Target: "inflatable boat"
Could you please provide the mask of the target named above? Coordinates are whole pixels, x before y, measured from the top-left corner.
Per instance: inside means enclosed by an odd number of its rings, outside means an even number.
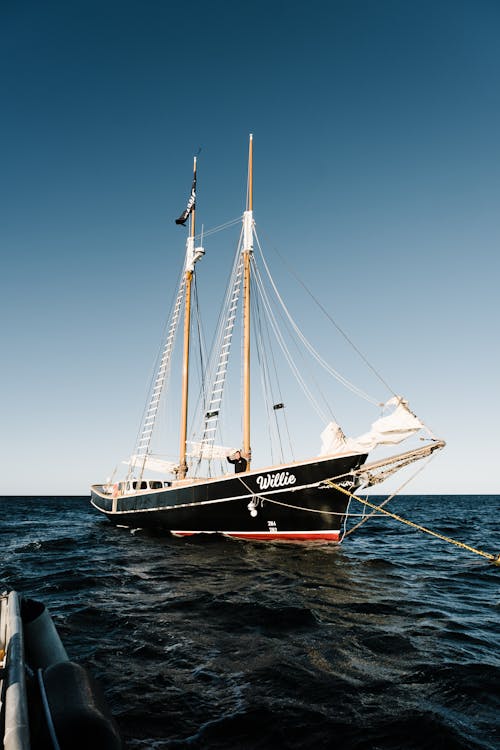
[[[50,615],[44,604],[12,592],[0,594],[0,737],[3,741],[2,750],[77,750],[90,747],[94,750],[120,750],[122,746],[118,731],[98,687],[81,665],[70,661]]]

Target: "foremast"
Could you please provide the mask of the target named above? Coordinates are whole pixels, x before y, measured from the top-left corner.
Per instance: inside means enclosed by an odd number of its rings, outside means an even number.
[[[191,319],[191,290],[195,264],[205,252],[202,247],[195,248],[195,202],[193,202],[190,211],[190,229],[186,244],[186,257],[184,274],[185,290],[184,321],[183,355],[182,364],[181,418],[180,425],[179,463],[177,474],[178,479],[184,479],[187,473],[186,450],[189,384],[189,363]],[[193,171],[193,186],[196,185],[197,160],[194,156]]]
[[[253,137],[250,133],[248,159],[248,180],[246,208],[243,219],[243,454],[247,461],[247,472],[250,468],[251,458],[250,419],[250,338],[251,334],[250,327],[250,276],[251,260],[253,253]]]

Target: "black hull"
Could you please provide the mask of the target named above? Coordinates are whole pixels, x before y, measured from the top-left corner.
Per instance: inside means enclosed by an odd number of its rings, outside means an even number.
[[[300,464],[291,464],[215,479],[196,481],[158,490],[146,490],[113,498],[101,485],[94,485],[91,490],[91,503],[117,525],[166,531],[182,536],[201,533],[218,533],[241,538],[272,540],[318,540],[339,541],[349,499],[345,493],[320,484],[328,477],[352,493],[358,486],[357,480],[350,473],[364,463],[366,456],[358,454],[331,458],[323,458]]]

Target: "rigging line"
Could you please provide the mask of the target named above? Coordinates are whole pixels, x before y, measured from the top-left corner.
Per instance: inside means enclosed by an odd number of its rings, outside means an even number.
[[[274,352],[274,348],[271,343],[271,332],[270,327],[266,324],[266,329],[268,348],[273,369],[275,386],[278,392],[278,402],[284,402],[280,381],[278,374],[278,369]],[[256,288],[261,296],[265,291],[265,286],[254,257],[252,261],[254,270],[253,278],[256,283]],[[286,432],[286,436],[288,440],[288,448],[293,460],[295,460],[295,453],[290,432],[287,413],[283,408],[283,420]],[[282,457],[284,454],[281,439],[281,433],[279,427],[279,413],[273,409],[277,433],[279,440]],[[259,283],[261,288],[259,289]]]
[[[254,295],[252,307],[257,337],[256,344],[257,355],[260,366],[261,374],[261,379],[266,410],[271,448],[271,460],[274,465],[274,443],[273,430],[276,436],[279,447],[279,453],[282,464],[284,461],[284,457],[282,439],[277,416],[277,412],[274,408],[273,386],[269,369],[267,354],[267,350],[264,337],[262,317],[257,295]]]
[[[241,257],[242,233],[240,233],[240,239],[226,287],[225,297],[220,310],[209,366],[207,370],[211,385],[211,390],[206,392],[206,396],[203,403],[203,412],[201,416],[199,430],[200,454],[197,466],[197,472],[203,458],[204,449],[209,447],[213,444],[217,434],[222,435],[222,430],[219,417],[224,395],[229,356],[233,334],[234,323],[241,285]],[[210,475],[212,458],[207,458]],[[222,462],[220,473],[223,473]]]
[[[268,320],[269,314],[264,316],[264,320],[266,324],[265,330],[267,334],[268,346],[274,371],[274,378],[279,396],[278,401],[283,402],[281,387],[273,349],[271,342]],[[323,402],[332,419],[336,419],[333,413],[330,405],[318,383],[313,373],[310,373],[310,379],[314,382],[315,390]],[[280,411],[273,408],[274,420],[282,457],[284,454],[280,426]],[[259,268],[254,257],[252,258],[253,270],[253,280],[260,284],[262,290],[265,290],[265,285]],[[283,408],[283,418],[291,456],[294,457],[294,451],[290,433],[286,410]],[[298,347],[296,338],[292,336],[292,340],[297,350],[298,355],[304,363],[304,368],[308,368],[304,358],[304,352]],[[323,411],[320,416],[324,422],[329,420]],[[291,335],[285,320],[283,322],[286,332]],[[271,302],[266,293],[269,309],[271,308]],[[292,360],[296,363],[289,349],[290,358],[288,361]],[[318,414],[319,404],[319,400],[316,401]],[[280,328],[276,317],[276,327]],[[270,372],[268,375],[270,382],[272,382]],[[276,311],[281,314],[279,307]],[[259,290],[259,295],[262,296],[261,290]],[[302,379],[302,383],[305,383],[305,379]],[[298,384],[304,389],[301,383]],[[312,396],[312,391],[308,390]],[[284,336],[281,340],[285,341]]]
[[[312,393],[295,362],[295,358],[292,355],[286,343],[278,323],[265,288],[263,280],[259,270],[256,264],[254,266],[254,277],[258,282],[257,288],[261,296],[262,301],[266,310],[272,329],[285,358],[291,370],[309,402],[320,418],[324,422],[328,422],[328,417],[321,408],[317,400]]]
[[[199,349],[200,365],[201,369],[200,376],[203,394],[205,395],[206,389],[206,369],[207,357],[206,340],[203,325],[203,317],[200,310],[197,276],[195,274],[195,293],[196,315],[199,345]]]
[[[500,565],[500,556],[485,552],[447,536],[434,531],[414,522],[410,521],[390,512],[355,495],[328,479],[323,481],[335,489],[362,503],[386,516],[398,521],[415,529],[423,532],[471,552],[486,558],[495,565]]]
[[[161,340],[154,363],[152,373],[147,391],[148,395],[145,403],[136,437],[135,448],[135,453],[137,451],[140,439],[143,432],[147,413],[151,405],[153,390],[160,377],[160,371],[163,359],[167,356],[167,349],[173,326],[175,319],[177,305],[181,303],[184,295],[185,287],[184,271],[182,269],[178,276],[176,286],[174,290],[168,316],[164,324]],[[166,370],[161,380],[161,393],[163,397],[168,385],[168,377]],[[171,348],[167,365],[169,366],[171,351],[174,345],[177,327],[176,325],[171,342]],[[155,414],[153,425],[156,420]]]
[[[218,318],[210,349],[211,354],[207,363],[205,376],[206,382],[214,383],[220,362],[220,355],[227,324],[228,312],[234,292],[235,277],[238,271],[240,258],[239,250],[242,239],[242,232],[241,232],[237,251],[234,257],[233,262],[226,286],[223,302],[219,310]],[[213,392],[207,390],[206,397],[201,406],[203,412],[199,414],[198,418],[200,423],[200,434],[204,433],[205,429],[205,415],[209,407],[209,401]]]
[[[257,358],[260,364],[262,391],[266,408],[266,413],[269,429],[269,435],[271,439],[271,456],[273,456],[272,424],[270,407],[274,403],[273,398],[273,386],[267,357],[268,347],[266,346],[264,333],[268,330],[264,325],[265,320],[261,314],[261,310],[258,301],[257,295],[252,295],[252,315],[254,322],[254,327],[256,332],[257,354]],[[278,428],[277,432],[280,445],[280,454],[283,459],[283,452],[281,444],[281,438]]]
[[[289,366],[307,398],[318,415],[323,422],[329,422],[328,417],[324,413],[305,382],[290,354],[278,325],[269,301],[259,273],[253,276],[257,281],[257,289],[258,289],[267,312],[268,317],[275,336]]]
[[[280,410],[274,408],[276,401],[273,394],[273,383],[268,361],[269,357],[266,357],[266,362],[267,374],[269,381],[269,386],[271,398],[270,412],[274,418],[274,424],[279,443],[281,460],[282,464],[285,461],[284,457],[283,444],[280,427],[279,416]],[[278,401],[283,402],[281,390],[276,368],[274,356],[270,340],[269,326],[267,324],[267,320],[264,315],[264,322],[265,326],[261,334],[263,351],[269,352],[274,374],[275,387],[278,393]],[[286,421],[286,413],[284,413],[285,428],[287,428]],[[293,458],[293,449],[291,453]],[[287,429],[288,438],[289,434]]]
[[[273,366],[279,402],[283,403],[284,401],[278,376],[274,353],[271,344],[270,332],[268,327],[266,327],[269,351],[271,352],[271,359]],[[295,455],[288,422],[287,411],[285,407],[282,410],[284,424],[288,441],[288,446],[292,460],[295,460]],[[281,443],[281,436],[279,430],[279,420],[278,411],[273,409],[275,416],[276,424],[278,428],[278,433],[280,436],[280,445]]]
[[[332,408],[313,373],[309,376],[314,382],[317,392],[323,401],[323,403],[330,415],[330,419],[338,421],[332,410]],[[272,309],[272,304],[266,289],[264,281],[256,262],[254,262],[255,275],[258,275],[260,283],[261,293],[266,298],[268,311]],[[287,319],[281,319],[299,355],[304,362],[304,366],[306,366],[303,352],[299,347],[295,338],[289,328],[287,328]],[[276,327],[279,328],[279,324],[276,317],[273,312],[274,321],[276,319]],[[296,360],[288,349],[290,359],[294,361]],[[330,421],[325,417],[323,417],[326,422]],[[278,307],[278,312],[283,313],[279,309]]]
[[[251,299],[252,309],[253,324],[256,338],[256,346],[257,360],[259,364],[259,370],[263,397],[264,401],[271,455],[271,463],[275,464],[272,434],[272,427],[269,408],[269,402],[273,399],[269,392],[269,386],[265,364],[264,349],[262,337],[261,323],[255,298]]]
[[[194,416],[198,410],[200,401],[203,403],[206,399],[206,379],[205,364],[206,354],[205,342],[200,311],[198,289],[196,271],[193,274],[193,298],[194,318],[196,322],[196,328],[198,340],[198,353],[200,369],[199,375],[200,383],[199,394],[196,407],[193,411],[193,416],[191,420],[190,432],[193,436],[194,426]]]
[[[236,476],[250,494],[252,498],[256,498],[261,501],[264,501],[269,503],[296,510],[325,515],[336,516],[345,516],[347,511],[343,512],[328,511],[321,509],[310,508],[287,503],[273,499],[259,493],[252,492],[252,490],[239,475]],[[361,517],[362,513],[356,514],[348,514],[352,517]],[[318,486],[323,482],[318,482],[313,485],[308,485],[316,487]],[[340,478],[345,475],[340,475],[336,478]]]
[[[329,511],[310,508],[305,507],[286,503],[269,498],[263,497],[257,495],[255,496],[270,503],[282,506],[288,508],[296,510],[324,515],[336,516],[340,516],[345,517],[349,514],[349,517],[360,517],[363,515],[360,513],[347,513],[347,508],[345,512],[336,511]]]
[[[240,263],[240,249],[243,237],[243,227],[240,232],[240,236],[236,252],[233,258],[233,263],[227,280],[225,293],[223,303],[220,309],[216,328],[211,347],[211,352],[213,352],[213,360],[210,364],[210,374],[215,374],[215,370],[218,362],[218,354],[224,334],[224,326],[226,322],[228,308],[229,308],[234,286],[234,278]]]
[[[328,311],[314,295],[294,270],[290,264],[283,257],[277,248],[273,247],[274,251],[288,268],[290,272],[295,278],[330,322],[358,355],[374,374],[393,396],[397,395],[396,393],[373,365],[347,334],[332,317]]]
[[[397,490],[385,499],[378,507],[382,508],[390,502],[396,496],[424,469],[435,456],[435,454],[431,454],[425,462],[404,482],[399,486]],[[364,510],[363,519],[345,533],[346,537],[351,534],[371,518],[377,515],[377,512],[374,510],[366,516],[365,509]]]
[[[289,335],[298,355],[304,364],[304,368],[307,368],[307,366],[303,351],[298,345],[297,338],[290,329],[286,318],[283,317],[283,310],[278,308],[278,312],[288,334]],[[330,415],[330,418],[337,422],[338,420],[334,413],[330,404],[318,382],[317,378],[315,377],[314,372],[310,372],[309,377],[313,382],[317,392],[323,403]],[[256,265],[255,265],[255,272],[261,274]],[[262,280],[263,287],[265,287],[264,281]],[[329,419],[324,420],[329,422]]]
[[[304,393],[320,418],[324,422],[328,422],[328,416],[324,413],[316,399],[307,385],[293,359],[285,341],[275,317],[263,285],[258,287],[268,314],[271,326],[275,336],[285,357],[287,362]]]
[[[242,221],[242,216],[240,216],[227,222],[207,230],[203,230],[203,233],[195,235],[195,239],[197,240],[201,239],[202,235],[203,234],[203,237],[206,237],[216,233],[220,232],[237,224]]]
[[[263,259],[264,265],[268,274],[272,287],[281,306],[290,324],[296,335],[310,354],[325,370],[342,384],[342,385],[355,394],[373,404],[378,406],[379,402],[364,392],[359,388],[349,381],[336,370],[328,364],[307,339],[294,321],[281,296],[278,291],[264,258]]]
[[[267,338],[267,348],[269,352],[274,375],[274,380],[278,394],[279,403],[284,401],[281,388],[280,380],[278,374],[278,370],[271,340],[269,325],[265,325],[265,330]],[[294,460],[294,452],[290,434],[286,410],[283,408],[283,419],[288,439],[288,446],[292,457]],[[251,260],[254,270],[254,274],[258,274],[259,272],[254,256],[253,255]],[[275,410],[275,416],[277,427],[278,425],[278,412]],[[268,318],[264,317],[266,324]],[[279,432],[279,426],[278,428],[278,434]]]
[[[367,394],[348,380],[326,362],[303,334],[293,319],[282,298],[272,277],[266,261],[257,235],[254,228],[254,233],[264,266],[275,294],[298,337],[314,358],[320,363],[322,367],[346,387],[346,388],[374,405],[379,406],[380,402]],[[389,388],[390,392],[394,392]]]
[[[341,519],[342,529],[342,535],[341,535],[339,540],[339,544],[342,543],[346,535],[347,524],[348,518],[351,514],[349,512],[352,500],[349,497],[349,499],[346,510],[346,514],[343,520],[343,523]],[[363,511],[364,513],[364,508]]]

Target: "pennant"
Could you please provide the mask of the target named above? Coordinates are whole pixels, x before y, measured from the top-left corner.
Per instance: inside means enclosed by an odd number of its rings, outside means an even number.
[[[175,224],[184,226],[190,214],[195,208],[196,182],[196,172],[193,179],[191,191],[187,204],[186,208],[179,218],[175,220]]]

